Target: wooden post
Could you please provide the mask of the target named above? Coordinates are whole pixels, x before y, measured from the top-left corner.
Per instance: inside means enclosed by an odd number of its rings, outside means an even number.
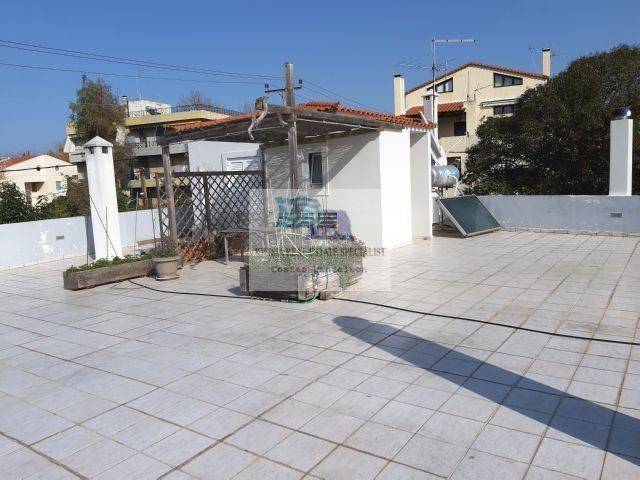
[[[162,156],[164,173],[165,187],[167,199],[167,211],[170,234],[170,247],[177,250],[178,244],[178,240],[176,216],[174,195],[173,186],[173,178],[172,176],[169,145],[162,146]]]
[[[294,113],[289,116],[288,139],[290,162],[290,183],[293,196],[294,228],[297,226],[299,217],[298,206],[296,201],[299,188],[299,170],[298,151],[297,138],[296,115]],[[295,110],[295,94],[293,68],[293,64],[289,62],[285,62],[285,98],[286,106]]]

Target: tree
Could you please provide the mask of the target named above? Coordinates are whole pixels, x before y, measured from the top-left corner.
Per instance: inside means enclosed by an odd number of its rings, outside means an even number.
[[[45,152],[45,154],[60,159],[67,161],[69,156],[68,154],[64,152],[65,140],[56,143],[53,148],[51,148]]]
[[[37,216],[36,209],[32,206],[27,198],[19,189],[15,183],[4,181],[0,183],[0,224],[15,223],[36,220]]]
[[[206,106],[210,107],[214,105],[213,104],[211,97],[205,96],[201,91],[197,90],[192,90],[186,94],[182,95],[179,101],[180,105],[187,106],[197,105],[198,106]]]
[[[608,194],[610,125],[613,109],[628,105],[637,116],[640,111],[640,47],[622,45],[610,51],[583,57],[572,62],[567,69],[548,82],[524,93],[518,101],[514,115],[510,117],[490,117],[477,129],[478,143],[469,149],[466,170],[462,180],[469,192],[479,194]],[[640,194],[640,162],[634,161],[633,193]],[[637,160],[640,153],[640,129],[636,120],[634,127],[634,156]]]
[[[97,135],[113,143],[116,142],[118,127],[124,125],[125,113],[125,106],[119,103],[117,96],[112,92],[112,88],[102,80],[93,81],[88,79],[85,74],[82,78],[82,86],[77,91],[76,100],[70,103],[70,119],[74,124],[77,135],[83,143]]]

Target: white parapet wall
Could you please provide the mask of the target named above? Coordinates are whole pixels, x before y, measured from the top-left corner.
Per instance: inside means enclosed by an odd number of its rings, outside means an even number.
[[[640,196],[582,196],[560,195],[519,195],[513,196],[503,195],[479,196],[480,200],[502,226],[508,228],[577,233],[632,235],[640,235]]]
[[[94,249],[92,234],[91,217],[70,217],[65,218],[0,225],[0,270],[53,261],[65,258],[78,257],[78,265],[86,262],[87,250],[93,261]],[[142,210],[137,212],[121,212],[118,216],[121,235],[122,245],[126,247],[158,238],[157,210]]]

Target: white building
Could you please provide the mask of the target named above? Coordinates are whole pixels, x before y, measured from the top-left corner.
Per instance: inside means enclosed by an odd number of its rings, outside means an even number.
[[[57,195],[64,194],[66,189],[65,176],[74,176],[78,174],[76,166],[63,160],[47,155],[11,157],[0,162],[0,180],[15,183],[23,194],[34,204],[42,197],[51,197]]]
[[[297,166],[299,174],[299,195],[309,196],[319,203],[323,210],[337,211],[350,232],[369,247],[391,249],[410,244],[414,238],[430,237],[433,205],[431,191],[431,164],[446,160],[433,133],[434,125],[419,119],[347,108],[336,102],[311,102],[298,105],[295,109],[299,150]],[[164,137],[164,144],[212,139],[259,144],[267,186],[275,199],[290,196],[290,175],[289,148],[286,142],[287,126],[283,120],[290,111],[285,107],[269,106],[267,115],[248,132],[250,125],[256,121],[255,114],[245,114],[224,119],[176,127]]]

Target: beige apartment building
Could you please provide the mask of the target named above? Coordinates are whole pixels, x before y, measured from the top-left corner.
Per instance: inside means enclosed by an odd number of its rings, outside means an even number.
[[[535,87],[547,81],[551,74],[551,53],[549,49],[542,49],[542,72],[530,72],[512,68],[476,62],[469,62],[435,78],[438,109],[437,119],[439,140],[446,153],[448,163],[455,165],[463,172],[466,158],[466,150],[477,141],[476,132],[478,126],[487,117],[512,114],[518,99],[527,89]],[[396,115],[403,114],[420,117],[424,112],[424,96],[432,90],[434,82],[430,81],[405,91],[403,77],[397,74],[394,79],[394,106]],[[430,112],[426,112],[426,116],[430,119]]]
[[[39,198],[45,197],[49,200],[66,192],[66,176],[77,176],[77,167],[66,161],[47,155],[11,157],[0,161],[0,180],[15,183],[20,190],[32,204],[36,204]]]

